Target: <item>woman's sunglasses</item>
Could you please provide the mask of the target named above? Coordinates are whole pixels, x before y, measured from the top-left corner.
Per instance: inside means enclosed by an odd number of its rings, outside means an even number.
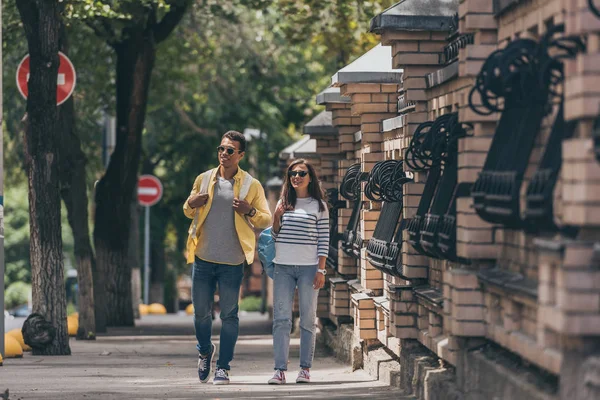
[[[242,153],[242,151],[239,151],[235,149],[233,148],[221,146],[218,146],[217,149],[219,153],[221,153],[225,152],[229,155],[233,155],[236,151],[239,153]]]
[[[288,171],[288,176],[290,177],[294,177],[298,176],[302,178],[303,178],[309,173],[306,171]]]

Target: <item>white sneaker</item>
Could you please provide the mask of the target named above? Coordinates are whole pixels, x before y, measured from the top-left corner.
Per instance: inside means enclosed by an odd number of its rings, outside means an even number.
[[[230,384],[229,371],[224,369],[219,368],[215,370],[215,375],[213,379],[213,384],[216,385],[226,385]]]
[[[285,372],[281,370],[276,370],[276,371],[274,375],[268,382],[268,384],[275,384],[279,385],[287,383],[286,382]]]
[[[309,371],[305,369],[301,369],[296,380],[296,383],[310,383],[310,373]]]

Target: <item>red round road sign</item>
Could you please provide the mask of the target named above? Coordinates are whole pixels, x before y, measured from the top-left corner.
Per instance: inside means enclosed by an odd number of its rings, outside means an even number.
[[[59,56],[60,62],[57,79],[57,105],[60,105],[66,101],[72,94],[76,85],[76,74],[74,66],[67,56],[61,52],[59,52]],[[20,63],[17,69],[16,79],[18,89],[22,96],[26,99],[28,95],[28,84],[30,69],[30,56],[26,55]]]
[[[147,207],[155,205],[161,198],[163,193],[163,188],[161,183],[159,179],[152,175],[143,175],[139,177],[138,184],[138,203],[143,206],[147,206]]]

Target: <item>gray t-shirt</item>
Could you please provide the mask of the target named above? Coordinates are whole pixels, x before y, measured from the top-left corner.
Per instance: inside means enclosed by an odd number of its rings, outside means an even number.
[[[201,260],[222,264],[238,265],[244,262],[245,256],[243,251],[235,228],[233,203],[234,195],[233,188],[234,184],[234,180],[228,180],[218,176],[215,183],[212,204],[202,228],[202,241],[197,248],[196,254]]]

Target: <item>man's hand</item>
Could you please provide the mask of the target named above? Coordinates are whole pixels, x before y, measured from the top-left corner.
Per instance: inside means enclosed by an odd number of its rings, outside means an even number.
[[[323,288],[323,287],[325,283],[325,277],[322,273],[318,272],[317,272],[314,278],[313,283],[313,287],[315,290]]]
[[[252,205],[244,200],[241,200],[237,198],[234,198],[233,203],[233,207],[235,211],[243,215],[245,215],[249,213],[252,209]]]
[[[188,205],[193,208],[197,208],[202,206],[206,204],[208,200],[208,194],[202,194],[198,193],[198,194],[189,197],[188,200]]]

